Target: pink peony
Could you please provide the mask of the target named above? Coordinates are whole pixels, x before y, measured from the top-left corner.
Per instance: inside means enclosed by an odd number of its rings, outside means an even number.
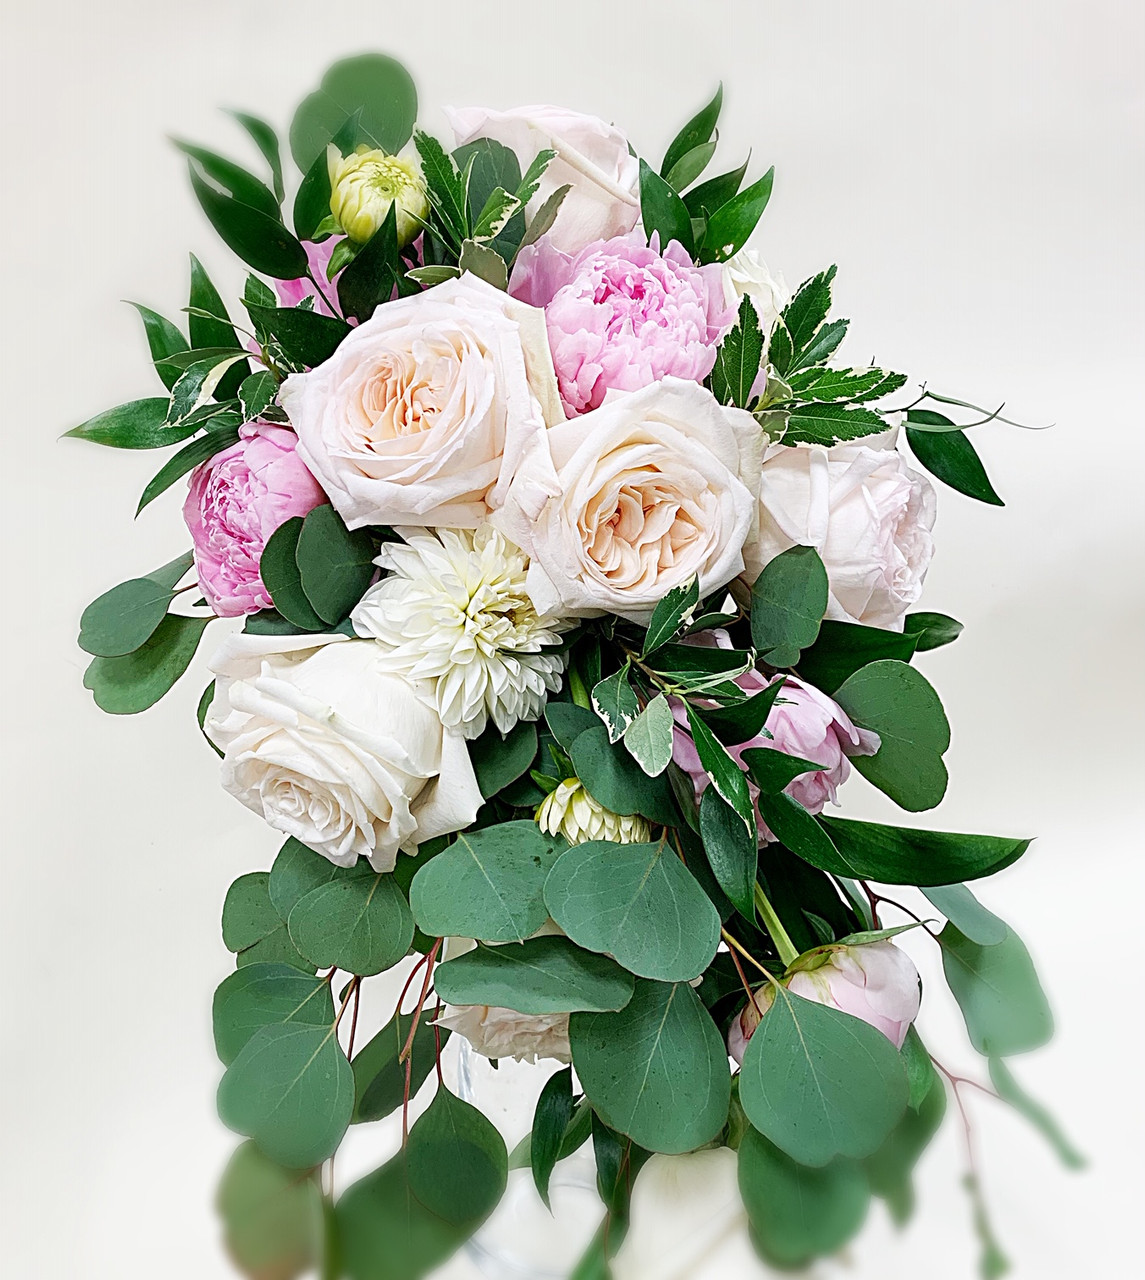
[[[720,265],[696,267],[682,245],[672,240],[661,255],[656,234],[650,246],[641,230],[605,241],[596,241],[572,257],[544,238],[520,252],[509,287],[513,296],[545,310],[549,341],[565,411],[574,416],[599,407],[610,390],[635,391],[670,376],[701,383],[714,366],[718,341],[735,320],[735,309],[728,305]]]
[[[304,241],[303,246],[306,252],[311,273],[322,286],[322,291],[328,298],[335,299],[338,275],[331,281],[327,281],[326,272],[334,250],[344,237],[332,236],[321,242]],[[329,317],[335,314],[316,289],[312,281],[305,276],[294,280],[280,280],[273,282],[281,307],[295,307],[308,298],[315,298],[314,310]]]
[[[824,765],[824,769],[799,776],[784,791],[813,814],[819,814],[828,802],[836,803],[837,788],[850,775],[849,755],[873,755],[880,745],[877,735],[855,726],[840,706],[826,695],[795,676],[789,675],[765,724],[772,737],[760,736],[728,749],[732,756],[742,767],[744,750],[751,748],[773,749]],[[692,778],[697,802],[709,783],[688,729],[684,707],[673,700],[675,720],[673,758]],[[778,678],[752,669],[735,682],[749,694],[757,694]],[[708,633],[716,647],[731,647],[726,632],[716,631]],[[775,838],[756,811],[761,840],[769,841]],[[757,789],[749,783],[754,799]]]
[[[183,513],[191,533],[200,588],[215,614],[225,617],[239,616],[272,606],[272,601],[261,580],[258,566],[268,538],[285,520],[305,514],[328,499],[296,452],[297,437],[288,428],[261,422],[243,424],[238,441],[192,471]]]
[[[787,982],[788,989],[796,995],[858,1017],[884,1034],[900,1050],[910,1026],[917,1016],[920,1005],[919,974],[911,959],[888,939],[875,942],[835,948],[829,952],[826,962],[815,968],[798,970]],[[731,1057],[742,1065],[746,1045],[774,997],[769,983],[755,992],[755,1004],[748,1003],[734,1019],[728,1032],[728,1049]]]

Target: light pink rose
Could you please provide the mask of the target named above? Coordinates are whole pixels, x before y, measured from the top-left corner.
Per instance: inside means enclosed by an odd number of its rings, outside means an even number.
[[[548,105],[535,105],[500,111],[481,108],[445,109],[459,146],[483,137],[499,142],[517,155],[523,173],[542,149],[557,151],[526,211],[530,219],[555,190],[566,185],[571,186],[547,235],[554,244],[572,254],[593,241],[619,235],[631,230],[639,216],[639,161],[631,154],[626,137],[617,128],[594,116]]]
[[[313,282],[305,276],[294,280],[275,281],[274,285],[281,307],[295,307],[308,298],[315,298],[314,311],[330,316],[335,314],[327,304],[323,295],[334,300],[337,296],[337,283],[340,272],[328,282],[326,272],[335,247],[345,236],[332,236],[321,242],[303,241],[311,273],[322,286],[322,294],[316,290]]]
[[[752,582],[768,561],[796,544],[815,547],[827,568],[830,588],[827,618],[902,631],[905,612],[918,600],[933,551],[931,531],[935,517],[935,494],[927,478],[911,469],[894,447],[894,431],[831,447],[773,444],[765,454],[761,478],[761,532],[748,557],[746,579]]]
[[[468,273],[426,291],[385,304],[346,337],[328,360],[308,372],[288,376],[279,398],[298,434],[300,452],[350,529],[372,524],[476,529],[501,502],[527,444],[562,415],[544,329],[543,314]]]
[[[735,308],[728,302],[721,265],[696,267],[682,245],[672,240],[661,254],[656,233],[650,246],[642,230],[624,236],[595,242],[571,257],[544,238],[520,252],[510,284],[510,293],[531,305],[544,308],[550,346],[565,410],[572,416],[599,407],[609,390],[634,391],[670,376],[701,383],[714,366],[718,341],[735,320]]]
[[[826,766],[821,770],[800,775],[784,791],[813,814],[819,814],[828,802],[836,803],[837,788],[850,776],[849,756],[874,754],[879,748],[878,735],[854,725],[842,708],[826,695],[800,679],[789,675],[765,724],[772,737],[761,735],[727,750],[743,768],[743,751],[752,748],[772,749]],[[687,715],[681,703],[672,699],[675,720],[673,758],[690,776],[698,803],[710,780],[702,765],[688,729]],[[736,684],[753,696],[781,678],[753,670],[737,678]],[[704,633],[705,642],[721,648],[732,647],[726,632]],[[776,839],[756,809],[758,831],[763,842]],[[749,779],[749,786],[754,802],[759,792]]]
[[[920,1004],[919,974],[911,959],[888,939],[837,948],[830,951],[828,960],[818,968],[797,971],[787,982],[787,989],[796,995],[857,1017],[880,1031],[900,1050],[918,1013]],[[750,1002],[733,1020],[727,1037],[730,1057],[742,1065],[746,1045],[775,996],[769,983],[756,990],[754,1006]]]
[[[289,518],[303,515],[326,501],[325,495],[296,452],[296,436],[288,428],[257,421],[241,426],[239,440],[193,470],[182,513],[192,536],[199,585],[208,603],[219,617],[239,616],[270,607],[272,601],[260,577],[259,566],[263,550],[272,533]]]

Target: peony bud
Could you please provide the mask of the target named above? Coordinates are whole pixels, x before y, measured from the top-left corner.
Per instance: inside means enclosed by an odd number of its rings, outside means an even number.
[[[399,246],[404,247],[416,238],[429,211],[425,182],[416,159],[410,154],[390,155],[379,149],[370,150],[363,145],[346,158],[331,143],[327,151],[331,191],[330,209],[339,224],[353,242],[360,244],[369,240],[384,222],[392,205],[396,204],[396,227]]]
[[[646,842],[652,837],[648,821],[639,815],[619,815],[601,806],[589,793],[577,777],[564,780],[546,797],[537,810],[536,820],[543,831],[554,835],[561,834],[572,844],[601,840],[624,844]]]
[[[860,1018],[880,1031],[900,1050],[920,1007],[919,974],[910,958],[886,939],[875,942],[826,948],[800,959],[809,961],[807,967],[798,968],[784,984],[794,994]],[[745,1047],[775,996],[769,983],[764,985],[734,1019],[728,1034],[728,1050],[732,1058],[742,1064]]]

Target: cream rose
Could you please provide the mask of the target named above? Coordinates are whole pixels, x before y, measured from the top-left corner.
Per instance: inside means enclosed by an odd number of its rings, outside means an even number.
[[[627,138],[615,127],[594,116],[552,106],[535,105],[500,112],[483,108],[446,109],[446,114],[459,146],[481,137],[491,138],[515,152],[524,171],[541,150],[551,149],[557,152],[527,210],[530,217],[557,188],[571,185],[547,238],[560,249],[574,254],[596,240],[612,238],[632,230],[639,217],[639,162],[630,151]]]
[[[330,360],[308,372],[292,375],[284,382],[279,399],[299,437],[298,452],[350,528],[379,523],[475,529],[501,502],[511,476],[529,440],[562,415],[542,313],[468,274],[416,295],[388,303],[346,337]]]
[[[790,293],[781,274],[773,275],[757,250],[744,248],[723,264],[723,279],[726,302],[738,310],[743,296],[751,297],[766,339],[783,309],[790,299]]]
[[[440,1025],[462,1036],[476,1052],[490,1059],[511,1058],[534,1064],[538,1058],[552,1058],[564,1063],[571,1061],[569,1034],[569,1014],[526,1015],[507,1008],[484,1006],[448,1006],[437,1021]]]
[[[894,447],[895,432],[832,447],[774,445],[768,449],[763,463],[760,493],[761,515],[759,538],[747,555],[747,577],[751,582],[771,559],[796,544],[816,547],[827,569],[831,589],[827,617],[901,631],[905,612],[918,600],[933,550],[931,532],[935,516],[935,492],[927,479],[911,469]]]
[[[744,544],[755,538],[762,432],[750,414],[721,406],[708,391],[692,382],[669,378],[633,393],[615,395],[596,410],[533,436],[495,523],[532,557],[525,584],[537,610],[562,616],[595,617],[609,612],[644,624],[665,592],[697,575],[704,594],[723,585],[742,572]]]
[[[217,688],[203,728],[223,753],[222,786],[279,831],[292,835],[339,866],[350,866],[364,856],[378,872],[393,870],[399,849],[414,853],[419,842],[461,829],[474,820],[482,799],[463,738],[444,729],[436,713],[424,704],[406,678],[382,670],[381,651],[373,642],[337,636],[266,637],[238,634],[228,640],[212,662]]]

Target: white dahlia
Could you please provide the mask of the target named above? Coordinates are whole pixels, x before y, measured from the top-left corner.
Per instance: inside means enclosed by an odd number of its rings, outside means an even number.
[[[368,591],[351,614],[357,635],[373,639],[384,649],[384,668],[422,683],[423,697],[434,706],[446,728],[458,728],[467,739],[480,736],[489,718],[504,733],[519,721],[537,718],[549,692],[559,688],[565,656],[553,650],[569,623],[537,613],[525,589],[528,560],[524,553],[488,524],[473,530],[399,529],[404,541],[383,544],[376,562],[391,573]]]
[[[563,836],[573,845],[593,841],[609,841],[619,843],[642,843],[651,840],[651,829],[648,821],[639,815],[619,815],[603,807],[589,793],[578,778],[571,778],[563,781],[546,797],[537,810],[536,820],[542,830],[549,834]]]

